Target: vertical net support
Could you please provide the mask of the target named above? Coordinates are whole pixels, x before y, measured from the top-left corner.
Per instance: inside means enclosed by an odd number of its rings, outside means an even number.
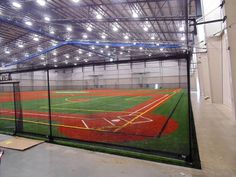
[[[23,118],[22,109],[21,100],[20,89],[19,82],[13,82],[13,87],[14,101],[15,117],[15,134],[18,133],[24,132],[23,131]]]

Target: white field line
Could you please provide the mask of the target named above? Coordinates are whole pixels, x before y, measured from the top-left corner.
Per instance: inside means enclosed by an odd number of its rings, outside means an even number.
[[[168,96],[168,94],[163,95],[161,98],[160,98],[152,102],[137,110],[129,114],[129,116],[134,114],[140,111],[141,110],[142,110],[147,107],[152,105],[153,104],[154,104],[163,98]]]
[[[86,124],[84,120],[81,120],[81,121],[84,125],[85,127],[89,129],[88,125]]]
[[[115,124],[105,118],[103,118],[105,121],[109,123],[113,126],[115,126]]]

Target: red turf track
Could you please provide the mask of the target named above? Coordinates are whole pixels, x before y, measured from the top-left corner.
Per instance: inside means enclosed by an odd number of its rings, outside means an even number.
[[[157,108],[149,109],[159,102],[167,98],[162,95],[151,94],[149,90],[143,90],[131,92],[120,90],[89,90],[89,94],[85,95],[104,96],[147,96],[152,96],[152,99],[145,102],[125,111],[131,113],[119,112],[114,112],[89,114],[69,114],[53,113],[52,120],[59,124],[70,126],[75,126],[84,128],[88,127],[91,129],[79,129],[64,127],[59,127],[60,133],[67,137],[84,140],[90,141],[105,142],[121,142],[136,141],[154,137],[158,135],[162,127],[166,121],[166,117],[160,115],[156,115],[152,114],[152,110]],[[48,120],[48,116],[46,113],[33,111],[24,111],[23,114],[24,118],[32,118],[43,119]],[[166,135],[171,133],[175,131],[178,127],[177,122],[172,119],[170,119],[167,126],[164,131],[162,135]],[[125,127],[116,132],[113,132],[118,128],[114,126],[121,126],[125,124],[141,113],[147,111],[145,110],[150,110],[144,114],[136,120],[129,124]],[[27,92],[22,95],[23,100],[31,100],[35,99],[36,92]],[[9,116],[14,114],[14,112],[7,110],[2,110],[1,115]],[[129,114],[138,110],[141,109],[138,113]],[[65,96],[64,94],[60,94],[60,97]],[[118,122],[114,122],[114,119],[119,120]],[[44,95],[45,92],[40,92]],[[159,99],[161,99],[157,102],[154,102]],[[99,131],[100,128],[103,131]]]

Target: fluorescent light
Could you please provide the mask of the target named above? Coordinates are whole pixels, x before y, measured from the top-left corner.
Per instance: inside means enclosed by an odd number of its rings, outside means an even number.
[[[50,18],[46,16],[44,18],[45,21],[49,22],[50,20]]]
[[[56,33],[52,30],[51,29],[50,34],[54,34]]]
[[[52,60],[55,62],[57,62],[57,59]]]
[[[91,57],[93,55],[90,53],[88,53],[88,56]]]
[[[75,67],[77,64],[78,63],[74,63]]]
[[[181,38],[181,42],[182,41],[186,40],[185,36],[182,36]]]
[[[144,31],[148,31],[148,27],[145,26],[143,29]]]
[[[121,46],[121,49],[124,49],[124,46]]]
[[[54,65],[54,67],[58,67],[58,65]]]
[[[160,51],[163,51],[165,49],[161,48],[160,47]]]
[[[108,44],[107,46],[106,44],[105,48],[109,48]]]
[[[97,45],[99,42],[100,41],[96,41]]]
[[[106,36],[104,34],[100,37],[103,39],[106,39]]]
[[[38,36],[34,36],[33,39],[35,41],[39,41],[39,40]]]
[[[68,59],[71,57],[69,56],[71,55],[67,54],[64,56]]]
[[[123,53],[124,52],[120,52],[121,56]]]
[[[103,18],[101,14],[97,14],[96,17],[98,19],[102,19]]]
[[[180,32],[183,32],[185,30],[184,26],[180,26],[179,29]]]
[[[135,12],[133,12],[132,15],[133,18],[138,18],[138,14]]]
[[[155,37],[153,36],[152,35],[151,40],[155,40]]]
[[[113,31],[116,32],[118,31],[118,28],[115,26],[113,26]]]
[[[94,50],[95,48],[96,47],[92,46],[91,49]]]
[[[68,61],[67,60],[63,61],[66,63],[64,64],[68,64]]]
[[[10,50],[6,49],[8,50],[5,50],[6,55],[7,54],[10,54]]]
[[[36,2],[41,6],[45,6],[46,5],[46,1],[44,0],[37,0]]]
[[[99,51],[102,53],[105,51],[101,50]]]
[[[157,43],[155,44],[158,46],[161,44]]]
[[[67,31],[71,32],[72,31],[72,27],[71,26],[67,26],[66,29]]]
[[[87,34],[84,34],[83,37],[85,39],[89,38],[88,37]]]
[[[18,45],[19,48],[24,48],[24,44],[21,42],[19,42]]]
[[[109,56],[112,54],[110,53],[106,54]]]
[[[52,56],[56,56],[57,54],[57,52],[55,50],[52,54],[54,55]]]
[[[25,24],[29,26],[32,26],[33,25],[32,22],[28,21],[26,21]]]
[[[143,47],[138,48],[141,50],[143,50]]]
[[[130,36],[126,35],[125,34],[124,39],[128,40],[130,38],[128,37]]]
[[[81,0],[72,0],[73,2],[77,3]]]
[[[45,58],[44,57],[40,57],[41,60],[45,60]]]
[[[133,45],[136,45],[138,43],[134,42]]]
[[[110,62],[114,61],[113,60],[113,58],[110,58]]]
[[[76,60],[79,61],[79,57],[75,57]]]
[[[92,27],[90,26],[88,26],[87,29],[87,31],[91,32],[92,31]]]
[[[20,3],[16,2],[12,2],[12,4],[14,7],[19,9],[23,7],[22,6]]]

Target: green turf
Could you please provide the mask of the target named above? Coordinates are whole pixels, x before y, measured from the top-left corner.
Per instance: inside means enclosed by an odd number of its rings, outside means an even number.
[[[156,109],[151,112],[154,114],[168,116],[174,108],[182,93],[184,94],[179,103],[174,113],[171,118],[175,120],[179,125],[178,129],[174,132],[168,135],[163,136],[160,138],[157,137],[153,138],[148,138],[144,140],[140,141],[135,141],[123,143],[118,143],[122,145],[145,149],[154,150],[158,150],[172,152],[182,154],[188,154],[189,150],[188,123],[188,118],[187,109],[188,104],[187,95],[186,91],[181,91],[180,93],[176,93],[173,97]],[[52,105],[52,111],[56,113],[83,114],[90,114],[102,112],[117,111],[123,111],[133,107],[146,101],[152,97],[146,96],[138,96],[134,97],[124,96],[89,96],[85,93],[81,95],[71,96],[68,92],[68,96],[57,98],[53,97],[51,101]],[[22,101],[23,110],[44,112],[47,113],[48,111],[48,99],[37,99],[39,100]],[[28,132],[36,133],[44,135],[48,135],[49,131],[48,126],[43,125],[39,125],[28,123],[24,123],[24,130]],[[12,126],[12,122],[8,121],[0,121],[0,129]],[[149,90],[153,93],[162,94],[173,94],[173,92],[166,91],[163,89],[159,90]],[[0,103],[0,108],[4,108],[13,109],[13,103],[11,102],[6,103]],[[88,101],[82,102],[69,102],[65,99],[89,99]],[[58,128],[54,127],[53,130],[53,135],[62,137],[64,136],[59,133]],[[54,92],[52,95],[61,95],[61,93]],[[35,120],[38,121],[45,122],[44,120]],[[127,92],[131,92],[135,90],[130,90]],[[30,120],[34,120],[36,119],[28,119]],[[65,94],[64,90],[62,93]]]
[[[38,124],[34,123],[24,122],[23,126],[23,130],[24,132],[33,133],[44,135],[49,135],[49,126],[45,125]],[[0,116],[0,126],[0,130],[8,132],[13,132],[15,128],[15,122],[12,120],[3,120],[1,119],[3,116]],[[48,123],[48,121],[46,120],[31,118],[24,118],[24,120],[28,121],[32,121],[42,123]],[[53,134],[58,136],[62,136],[59,132],[57,127],[53,127],[52,130]],[[5,119],[6,118],[12,119],[14,117],[8,116],[4,116]],[[51,123],[55,124],[58,123],[54,121]]]
[[[188,154],[189,152],[189,138],[188,134],[189,130],[188,125],[188,103],[187,94],[185,91],[184,94],[179,103],[172,117],[177,122],[179,126],[177,130],[174,132],[168,135],[166,135],[160,138],[157,137],[155,138],[146,139],[142,141],[137,141],[125,143],[123,144],[129,146],[147,149],[158,150],[166,151],[171,152],[182,154]],[[180,97],[182,93],[177,93],[177,94],[165,103],[155,110],[152,112],[155,114],[163,115],[168,116],[173,109],[176,103]]]
[[[124,111],[150,99],[150,97],[146,96],[139,97],[133,98],[135,97],[121,96],[106,96],[102,97],[90,96],[72,96],[74,97],[70,97],[52,98],[51,101],[52,105],[51,108],[53,112],[61,113],[65,113],[72,114],[72,113],[79,114],[88,114],[102,112],[110,112],[108,111],[115,112]],[[48,100],[46,99],[40,99],[38,100],[22,101],[22,106],[23,110],[36,111],[44,112],[48,112]],[[5,108],[8,109],[12,109],[14,103],[10,102],[6,102],[8,103],[2,103],[0,106]],[[69,102],[65,100],[67,99],[89,99],[89,101],[81,102]]]

